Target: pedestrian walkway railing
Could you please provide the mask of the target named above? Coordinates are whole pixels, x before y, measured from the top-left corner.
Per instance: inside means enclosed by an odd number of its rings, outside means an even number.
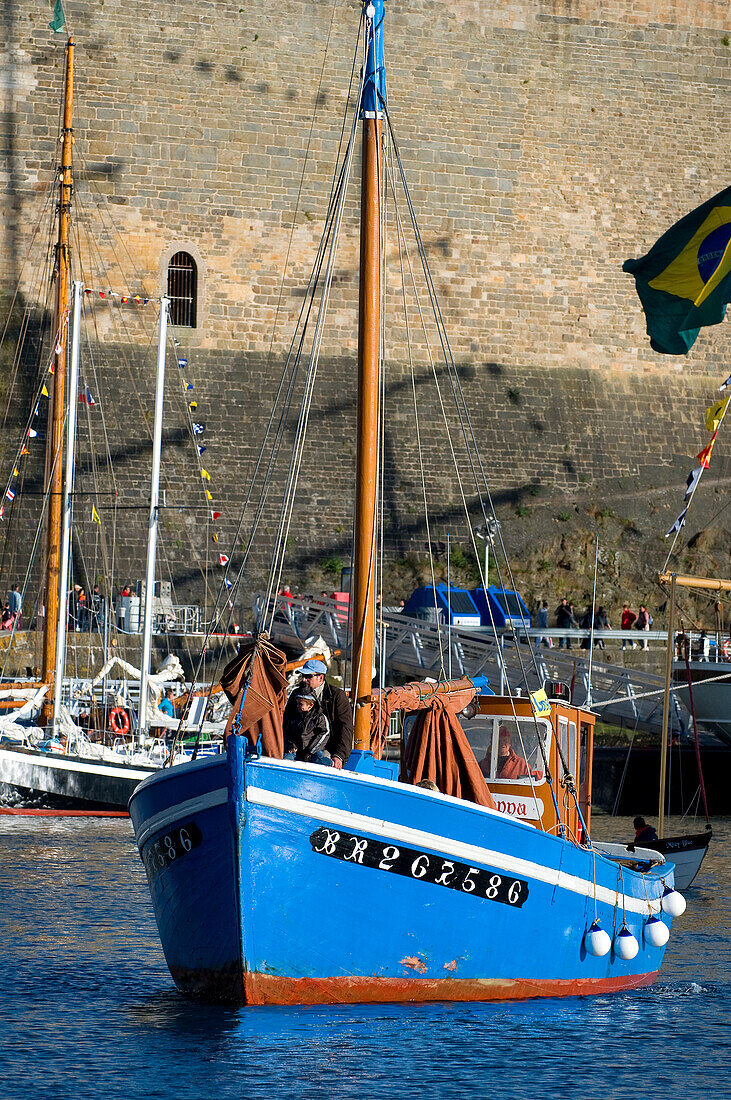
[[[517,636],[511,632],[498,633],[497,643],[492,632],[437,625],[393,612],[383,612],[383,631],[376,631],[377,665],[386,680],[390,677],[431,678],[486,675],[495,693],[535,691],[550,680],[569,683],[575,704],[592,706],[608,722],[656,732],[661,729],[663,702],[663,677],[657,674],[591,658],[591,685],[589,681],[589,652],[579,644],[590,637],[585,629],[566,630],[525,628]],[[347,612],[342,605],[326,598],[278,596],[269,608],[268,621],[273,611],[272,640],[295,651],[307,648],[318,636],[348,659],[350,643]],[[660,631],[594,631],[595,645],[602,641],[666,643],[667,635]],[[674,701],[672,718],[674,731],[685,730],[684,710]],[[259,628],[264,622],[263,597],[257,597],[254,608]],[[572,648],[560,647],[554,643],[563,638]],[[554,646],[542,645],[542,639],[551,637]]]

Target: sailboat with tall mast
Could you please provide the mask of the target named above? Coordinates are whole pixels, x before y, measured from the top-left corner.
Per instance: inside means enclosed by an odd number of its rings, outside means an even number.
[[[132,792],[142,779],[158,768],[168,754],[161,739],[146,748],[150,691],[160,692],[162,683],[182,677],[182,667],[173,660],[158,678],[150,675],[153,591],[159,504],[159,484],[168,303],[164,295],[160,302],[150,503],[141,670],[125,669],[141,681],[136,731],[130,731],[126,710],[118,707],[130,736],[116,748],[91,741],[70,717],[63,691],[67,636],[76,432],[78,404],[82,305],[86,292],[82,281],[73,281],[70,248],[73,187],[72,158],[75,42],[70,37],[66,47],[58,191],[58,232],[52,278],[55,283],[53,366],[47,384],[50,407],[45,457],[42,570],[36,630],[41,637],[40,682],[18,685],[23,707],[0,720],[0,787],[25,795],[53,795],[62,803],[82,807],[124,810]],[[4,699],[12,692],[12,686],[4,685]]]
[[[391,124],[387,106],[383,52],[384,0],[362,4],[363,65],[345,164],[352,159],[358,119],[362,133],[357,432],[350,666],[355,747],[342,768],[283,758],[282,713],[287,690],[283,658],[262,631],[226,670],[222,682],[232,703],[225,754],[163,770],[142,783],[130,800],[130,812],[169,969],[179,990],[207,999],[256,1004],[505,999],[597,993],[632,988],[652,981],[659,971],[673,916],[683,913],[684,901],[673,887],[673,865],[645,850],[613,856],[590,843],[588,801],[573,779],[589,744],[594,715],[537,692],[531,699],[492,695],[483,678],[373,689],[377,506],[381,466],[379,442],[383,328],[381,314],[383,139]],[[500,776],[495,764],[510,730],[535,756]],[[384,733],[399,715],[407,742],[400,766],[383,757]],[[487,745],[479,766],[459,718],[481,722]],[[338,189],[329,210],[343,209]],[[282,569],[274,563],[269,593]],[[283,508],[285,544],[289,504]],[[320,252],[318,266],[333,268]]]

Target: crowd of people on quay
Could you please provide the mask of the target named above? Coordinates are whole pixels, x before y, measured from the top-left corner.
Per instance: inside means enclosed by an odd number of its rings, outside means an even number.
[[[575,605],[566,597],[562,597],[554,611],[555,624],[556,630],[583,630],[588,632],[587,636],[579,640],[579,648],[589,649],[591,631],[598,632],[614,629],[610,621],[608,612],[604,606],[587,605],[585,611],[577,616]],[[640,604],[638,612],[632,611],[629,604],[625,602],[621,611],[618,629],[625,632],[634,629],[644,633],[649,632],[654,619],[645,604]],[[542,600],[537,611],[536,626],[540,629],[549,629],[549,606],[547,600]],[[644,650],[649,649],[647,638],[642,637],[637,640],[623,638],[621,646],[623,650],[640,648]],[[553,640],[547,632],[536,639],[536,644],[548,647],[553,647]],[[558,648],[572,649],[572,637],[563,636],[558,639]],[[602,637],[597,637],[594,643],[597,648],[605,649],[605,642]]]

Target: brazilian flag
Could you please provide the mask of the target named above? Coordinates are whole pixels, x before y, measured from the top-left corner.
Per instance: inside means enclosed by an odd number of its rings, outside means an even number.
[[[687,215],[668,230],[644,257],[624,262],[623,270],[635,276],[636,288],[647,319],[647,330],[653,350],[669,354],[687,354],[703,326],[720,323],[724,318],[727,304],[731,298],[731,186]]]

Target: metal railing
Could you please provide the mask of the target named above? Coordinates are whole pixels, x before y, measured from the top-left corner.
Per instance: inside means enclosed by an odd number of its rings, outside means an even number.
[[[438,679],[443,671],[448,677],[486,675],[495,693],[535,691],[547,681],[563,681],[572,685],[572,700],[578,705],[590,704],[606,721],[654,732],[661,731],[664,681],[662,675],[597,660],[595,655],[591,663],[591,693],[589,689],[589,651],[579,646],[590,637],[586,629],[570,630],[523,628],[515,635],[510,631],[499,632],[497,644],[491,631],[441,626],[398,613],[383,611],[384,655],[380,651],[380,640],[376,631],[376,664],[390,676]],[[320,635],[331,649],[338,649],[344,657],[349,658],[348,616],[344,606],[326,598],[277,596],[273,607],[272,640],[295,651],[306,648]],[[667,643],[665,631],[595,631],[594,640]],[[673,732],[685,732],[685,712],[675,699],[672,716]],[[546,637],[570,640],[573,648],[544,647],[539,640]],[[263,597],[258,596],[253,604],[258,626],[263,620]]]

